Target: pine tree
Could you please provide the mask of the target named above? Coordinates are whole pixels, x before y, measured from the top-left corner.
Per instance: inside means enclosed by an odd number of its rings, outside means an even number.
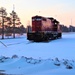
[[[2,39],[4,39],[4,25],[5,19],[7,15],[6,9],[3,7],[1,7],[0,10],[0,16],[2,19],[1,18],[2,24],[1,23],[2,26]]]

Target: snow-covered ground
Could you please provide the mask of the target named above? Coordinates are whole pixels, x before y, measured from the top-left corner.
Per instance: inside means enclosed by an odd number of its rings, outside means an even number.
[[[53,40],[48,42],[31,42],[27,40],[26,35],[20,36],[14,39],[8,39],[0,40],[0,70],[2,70],[5,72],[3,73],[9,74],[26,75],[51,75],[49,74],[54,75],[75,75],[75,52],[74,54],[75,50],[75,33],[63,33],[62,38],[62,39]]]

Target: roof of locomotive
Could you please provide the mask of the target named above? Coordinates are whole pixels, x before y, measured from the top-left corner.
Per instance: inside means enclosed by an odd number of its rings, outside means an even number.
[[[49,19],[54,21],[52,22],[59,23],[59,21],[58,21],[52,17],[46,17],[35,15],[37,16],[33,16],[32,19],[34,18],[38,18],[42,19],[40,18],[45,19]]]
[[[46,17],[35,15],[37,16],[33,16],[32,19],[35,18],[39,18],[42,19],[40,18],[47,19],[54,20],[54,18],[52,17]]]
[[[31,17],[33,18],[44,18],[44,17],[36,15],[36,16]]]
[[[59,20],[58,22],[55,18],[53,22],[58,23],[59,23]]]

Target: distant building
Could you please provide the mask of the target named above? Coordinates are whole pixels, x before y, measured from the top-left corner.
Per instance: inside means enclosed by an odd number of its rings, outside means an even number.
[[[71,25],[69,27],[69,31],[71,32],[75,32],[75,27]]]
[[[68,27],[64,25],[60,25],[61,27],[62,32],[69,32],[69,31]]]
[[[64,25],[60,25],[62,32],[75,32],[75,27],[72,25],[71,25],[68,27]]]

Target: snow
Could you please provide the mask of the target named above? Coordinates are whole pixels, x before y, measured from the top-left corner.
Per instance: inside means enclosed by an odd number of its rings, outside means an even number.
[[[26,75],[51,75],[49,74],[54,75],[67,75],[65,74],[71,75],[75,75],[75,52],[74,54],[75,50],[75,33],[63,33],[62,38],[62,39],[53,40],[48,42],[31,42],[27,40],[26,35],[24,35],[17,37],[14,39],[11,38],[7,39],[7,38],[3,40],[0,40],[0,70],[4,70],[4,73],[9,74],[14,74],[21,75],[19,74]]]

